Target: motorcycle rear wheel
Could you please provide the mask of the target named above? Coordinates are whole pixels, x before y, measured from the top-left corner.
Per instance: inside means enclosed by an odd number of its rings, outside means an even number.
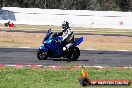
[[[38,50],[37,53],[37,58],[40,60],[46,60],[48,57],[48,51]]]
[[[70,49],[70,50],[67,60],[68,62],[72,61],[76,61],[79,57],[80,55],[80,51],[78,47],[77,47]]]

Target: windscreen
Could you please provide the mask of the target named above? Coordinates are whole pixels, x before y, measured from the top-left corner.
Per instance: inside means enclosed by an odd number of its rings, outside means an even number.
[[[45,39],[44,37],[44,41],[49,39],[49,38],[53,37],[53,33],[47,33]]]

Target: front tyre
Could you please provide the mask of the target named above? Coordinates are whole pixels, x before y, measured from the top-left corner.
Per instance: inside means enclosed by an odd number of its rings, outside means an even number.
[[[48,51],[38,50],[37,53],[37,58],[40,60],[46,60],[48,57]]]

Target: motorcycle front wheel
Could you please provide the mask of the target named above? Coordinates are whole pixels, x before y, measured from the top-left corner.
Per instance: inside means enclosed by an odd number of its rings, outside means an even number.
[[[37,53],[37,58],[40,60],[46,60],[48,57],[48,51],[38,50]]]

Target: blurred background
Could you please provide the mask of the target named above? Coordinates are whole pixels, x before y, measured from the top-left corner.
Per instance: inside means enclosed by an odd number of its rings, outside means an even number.
[[[107,10],[112,11],[132,11],[132,0],[0,0],[0,7],[15,7],[30,8],[36,8],[51,9],[60,9],[75,10],[88,10],[109,11]]]

